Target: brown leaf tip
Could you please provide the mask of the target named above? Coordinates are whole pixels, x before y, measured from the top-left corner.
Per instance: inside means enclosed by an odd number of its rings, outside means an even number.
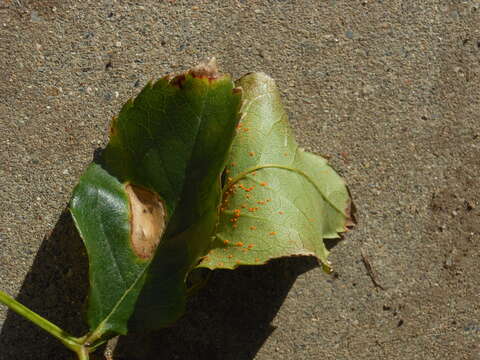
[[[347,231],[352,228],[357,224],[355,215],[356,213],[356,209],[354,204],[350,197],[347,203],[345,210],[346,219],[345,224],[345,230]]]
[[[125,190],[129,199],[130,209],[131,235],[131,244],[134,252],[140,259],[149,259],[153,256],[165,229],[166,221],[166,212],[163,204],[160,198],[156,193],[141,187],[127,183]]]
[[[192,68],[189,72],[192,76],[199,78],[204,77],[210,79],[208,80],[213,80],[219,78],[220,74],[218,70],[217,62],[214,56],[211,58],[203,62]]]

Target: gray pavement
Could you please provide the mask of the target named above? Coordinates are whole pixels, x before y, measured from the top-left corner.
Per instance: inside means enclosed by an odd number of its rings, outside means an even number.
[[[278,81],[299,143],[308,150],[329,157],[332,165],[346,178],[357,207],[358,226],[331,250],[335,275],[326,275],[309,259],[280,260],[264,268],[217,272],[207,288],[191,301],[187,315],[173,327],[154,334],[120,338],[113,359],[290,359],[480,359],[480,111],[480,1],[336,0],[115,1],[0,0],[0,288],[79,336],[84,330],[80,316],[87,282],[84,251],[65,210],[73,186],[93,156],[107,142],[109,121],[127,99],[138,93],[148,80],[186,69],[207,57],[216,56],[222,69],[237,77],[249,71],[264,71]],[[0,360],[33,359],[68,359],[72,356],[52,339],[1,306],[0,311]],[[363,259],[370,264],[374,278],[384,289],[374,285]]]

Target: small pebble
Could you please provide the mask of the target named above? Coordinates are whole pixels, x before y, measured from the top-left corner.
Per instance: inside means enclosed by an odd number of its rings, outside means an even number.
[[[31,21],[34,22],[41,22],[43,19],[39,16],[37,11],[33,10],[31,13]]]

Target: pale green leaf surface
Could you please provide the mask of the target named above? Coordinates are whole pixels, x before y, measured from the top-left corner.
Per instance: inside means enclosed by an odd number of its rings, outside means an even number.
[[[328,252],[323,242],[324,238],[336,238],[353,224],[350,213],[350,198],[344,182],[327,163],[325,159],[300,149],[293,136],[274,81],[264,74],[254,73],[241,78],[236,84],[243,88],[244,100],[241,111],[242,115],[226,169],[224,192],[219,221],[213,248],[198,266],[209,268],[234,268],[240,265],[251,265],[262,264],[273,258],[298,255],[312,255],[328,266]]]

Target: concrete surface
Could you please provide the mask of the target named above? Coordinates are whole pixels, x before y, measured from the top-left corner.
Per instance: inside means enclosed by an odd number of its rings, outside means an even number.
[[[188,313],[176,326],[153,335],[120,339],[113,358],[119,359],[480,359],[480,202],[480,1],[476,0],[304,0],[142,1],[88,0],[0,0],[0,287],[79,336],[84,329],[80,316],[85,289],[86,264],[81,245],[64,210],[72,188],[97,149],[106,143],[109,120],[129,97],[138,93],[147,80],[187,68],[207,56],[216,56],[223,70],[237,77],[249,71],[264,71],[277,79],[300,143],[307,149],[330,157],[331,164],[347,179],[356,204],[359,226],[331,250],[335,276],[326,275],[308,259],[281,260],[263,269],[244,269],[237,272],[216,272],[209,286],[191,301]],[[0,360],[72,358],[53,340],[3,307],[0,311]],[[382,289],[373,285],[361,257],[366,256]]]

